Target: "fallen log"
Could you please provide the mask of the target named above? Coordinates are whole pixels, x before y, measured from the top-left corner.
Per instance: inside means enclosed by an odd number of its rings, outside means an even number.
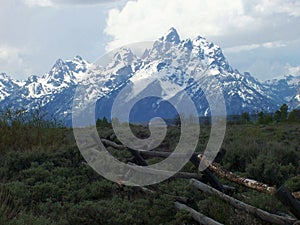
[[[300,202],[296,199],[295,198],[283,185],[279,188],[278,188],[275,194],[275,197],[279,200],[286,206],[287,206],[292,213],[299,219],[300,219]]]
[[[147,162],[141,157],[156,157],[165,158],[169,157],[172,153],[172,152],[147,151],[145,150],[136,150],[128,149],[134,156],[137,162],[137,164],[145,166],[147,165]],[[232,192],[232,188],[227,189],[227,188],[223,186],[221,182],[218,180],[216,176],[209,171],[209,169],[207,169],[201,172],[206,175],[205,176],[205,177],[210,184],[215,188],[223,192],[230,193]],[[102,143],[108,146],[110,146],[116,149],[121,150],[127,149],[125,145],[120,145],[112,141],[105,139],[101,139]],[[190,159],[190,161],[198,170],[200,163],[200,161],[197,153],[193,153]],[[178,157],[180,158],[185,156],[188,154],[182,153],[173,154],[173,157]],[[222,154],[219,158],[223,157],[223,155]],[[201,176],[201,180],[203,180],[202,178]]]
[[[203,183],[194,179],[190,179],[190,183],[197,188],[207,194],[215,196],[228,203],[234,207],[240,210],[244,211],[257,217],[265,221],[273,224],[286,225],[291,225],[299,222],[297,219],[293,218],[285,217],[273,214],[270,213],[255,207],[247,204],[234,198],[227,195]]]
[[[128,165],[136,166],[132,168],[134,170],[155,175],[169,175],[173,173],[173,171],[167,171],[159,170],[151,168],[144,169],[146,168],[137,165],[133,163],[128,163]],[[183,172],[178,172],[169,177],[172,178],[176,178],[189,179],[193,179],[191,178],[203,181],[203,175],[195,173]]]
[[[208,168],[220,177],[230,181],[244,186],[258,191],[264,193],[270,194],[271,195],[275,195],[276,191],[277,191],[276,187],[270,186],[261,182],[251,179],[245,178],[241,176],[234,174],[234,173],[227,170],[223,167],[220,165],[216,163],[211,163],[207,162],[208,164]],[[293,192],[292,194],[296,199],[300,199],[300,192]],[[200,153],[198,156],[200,160],[205,160],[203,156]]]
[[[220,181],[214,176],[208,168],[201,172],[203,172],[205,174],[208,181],[213,187],[220,191],[224,192],[226,191],[224,187]],[[200,159],[199,161],[198,155],[193,154],[190,160],[194,165],[198,170],[200,163]]]
[[[184,204],[177,202],[175,202],[176,209],[177,208],[181,210],[185,210],[191,213],[192,216],[194,220],[195,220],[201,224],[204,225],[222,225],[222,224],[214,220],[191,208]]]

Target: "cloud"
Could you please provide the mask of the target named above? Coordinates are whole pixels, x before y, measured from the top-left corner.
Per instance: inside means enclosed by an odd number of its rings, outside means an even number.
[[[293,75],[296,76],[300,76],[300,65],[296,66],[292,66],[289,64],[287,64],[286,67],[287,74]]]
[[[240,30],[244,27],[248,27],[253,24],[254,20],[251,16],[247,15],[243,8],[243,0],[227,1],[225,5],[223,0],[183,0],[139,0],[134,2],[130,1],[121,9],[113,9],[109,11],[105,33],[112,37],[113,40],[108,44],[108,49],[118,47],[126,43],[156,39],[166,32],[171,27],[176,27],[184,38],[203,34],[206,36],[214,36]]]
[[[269,49],[276,48],[285,47],[289,44],[288,43],[280,41],[275,41],[273,42],[267,42],[259,44],[258,44],[240,45],[227,48],[224,48],[224,52],[229,53],[236,53],[246,51],[250,51],[259,48],[265,48]]]
[[[199,34],[204,36],[211,40],[221,40],[227,48],[239,45],[243,51],[255,48],[257,43],[266,48],[280,47],[286,40],[299,38],[300,33],[296,27],[299,27],[300,17],[300,2],[293,0],[256,0],[252,1],[244,0],[229,1],[219,0],[188,0],[184,1],[180,0],[139,0],[135,1],[130,1],[121,9],[111,9],[109,12],[105,32],[111,39],[107,46],[107,50],[129,43],[156,39],[166,32],[171,27],[175,27],[180,33],[183,38],[194,37]],[[237,48],[231,51],[237,51]]]
[[[68,5],[92,5],[107,4],[119,2],[124,1],[122,0],[23,0],[23,2],[27,5],[31,7],[54,7]]]
[[[24,4],[29,6],[32,7],[36,6],[41,7],[46,7],[53,6],[53,2],[50,0],[23,0]]]
[[[255,6],[255,10],[259,13],[260,13],[266,16],[266,15],[279,14],[286,14],[290,16],[299,17],[300,15],[300,2],[296,0],[263,0]]]
[[[245,51],[249,51],[260,47],[262,45],[258,44],[252,44],[248,45],[242,45],[226,48],[225,47],[224,52],[229,53],[235,53]]]
[[[263,47],[268,48],[273,48],[286,47],[287,45],[288,44],[281,41],[276,41],[274,42],[267,42],[262,44]]]
[[[26,49],[21,49],[14,47],[6,45],[0,45],[0,66],[1,70],[0,72],[5,72],[11,70],[11,68],[14,68],[15,73],[19,73],[18,74],[14,74],[15,77],[21,77],[24,73],[28,73],[30,71],[24,65],[24,61],[22,55],[24,54],[25,50]]]

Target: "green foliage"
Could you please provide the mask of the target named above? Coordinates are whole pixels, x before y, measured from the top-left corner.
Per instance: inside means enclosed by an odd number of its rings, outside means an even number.
[[[293,191],[299,191],[300,189],[300,175],[295,175],[297,176],[291,177],[289,178],[285,184],[287,188],[288,188]]]
[[[198,224],[195,220],[194,221],[190,213],[184,210],[180,210],[176,213],[175,218],[176,219],[174,224],[177,225],[191,225],[196,224],[194,225]]]
[[[227,134],[222,147],[228,150],[222,164],[229,170],[234,172],[243,173],[244,176],[258,180],[271,185],[279,185],[283,183],[291,177],[296,175],[299,168],[300,151],[298,151],[299,139],[299,129],[297,125],[275,125],[259,126],[255,125],[239,126],[233,126],[227,127]]]
[[[261,124],[270,124],[273,120],[273,119],[272,115],[262,112],[259,112],[258,115],[258,123]]]
[[[46,217],[40,216],[36,216],[25,214],[21,213],[23,214],[17,215],[19,216],[13,219],[13,220],[8,222],[7,225],[54,225],[57,223],[52,222],[48,219]]]
[[[22,111],[14,112],[10,110],[2,114],[0,122],[0,177],[2,185],[0,187],[0,222],[10,225],[35,224],[58,224],[62,225],[77,224],[197,224],[187,212],[177,210],[174,206],[174,196],[180,196],[188,199],[188,205],[206,215],[226,224],[263,224],[262,222],[246,214],[235,210],[227,204],[213,197],[204,196],[201,192],[190,186],[186,180],[179,180],[173,178],[148,188],[155,190],[154,195],[135,187],[121,187],[101,177],[87,165],[76,146],[72,131],[67,129],[55,122],[47,122],[43,113],[38,111],[32,112],[31,118],[27,118],[28,114]],[[279,185],[286,181],[286,186],[294,190],[300,190],[299,170],[300,148],[298,111],[293,111],[287,116],[284,106],[279,111],[281,119],[286,118],[287,122],[273,123],[268,114],[261,113],[259,124],[251,123],[249,114],[244,113],[237,118],[240,122],[228,125],[223,145],[227,152],[222,162],[227,169],[272,185]],[[243,196],[248,196],[245,201],[272,212],[286,211],[285,207],[271,197],[240,188],[243,192]],[[175,149],[180,137],[180,127],[172,126],[168,128],[166,137],[156,151],[171,151]],[[114,135],[109,122],[104,118],[97,121],[97,129],[100,137],[111,138],[120,143]],[[206,148],[211,129],[209,125],[201,126],[201,133],[196,151],[201,152]],[[138,138],[147,138],[150,134],[148,126],[134,125],[130,124],[131,130]],[[121,161],[126,162],[132,155],[127,151],[121,151],[108,148],[111,153]],[[182,171],[196,172],[194,166],[189,162]],[[163,159],[157,158],[145,158],[149,164],[157,163]]]
[[[100,128],[107,127],[111,127],[111,123],[109,123],[106,117],[101,118],[103,119],[98,118],[96,121],[96,127],[100,127],[98,128],[102,127]]]
[[[242,115],[242,119],[243,123],[246,123],[250,122],[250,117],[249,113],[245,112],[243,112]]]
[[[10,193],[8,189],[1,185],[0,188],[0,222],[5,223],[6,223],[15,217],[18,212],[16,211],[18,210],[12,194]]]
[[[47,114],[43,112],[39,109],[36,109],[30,112],[26,112],[25,110],[12,110],[8,109],[4,112],[0,113],[0,154],[10,150],[27,150],[36,148],[42,146],[46,147],[51,150],[59,147],[63,143],[65,128],[62,123],[53,118],[48,120],[46,117]]]
[[[300,123],[300,110],[297,110],[295,109],[290,112],[287,120],[289,121],[287,122],[294,123],[298,123],[296,122]]]
[[[281,121],[286,121],[288,114],[288,106],[285,104],[283,104],[280,108]]]

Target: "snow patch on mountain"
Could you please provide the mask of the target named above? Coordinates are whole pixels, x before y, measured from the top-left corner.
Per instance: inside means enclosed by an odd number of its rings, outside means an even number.
[[[83,91],[81,98],[75,99],[78,107],[84,107],[92,102],[97,100],[97,116],[109,116],[109,110],[115,98],[126,85],[131,84],[131,90],[132,98],[139,95],[145,95],[153,93],[154,88],[159,91],[162,97],[179,104],[185,91],[195,102],[199,115],[209,115],[210,109],[204,93],[216,93],[220,88],[224,96],[228,114],[239,114],[243,112],[275,111],[282,104],[293,100],[293,107],[300,98],[296,91],[300,78],[295,76],[287,76],[283,79],[271,80],[261,83],[249,73],[241,73],[231,67],[219,46],[200,36],[193,39],[181,40],[179,35],[175,29],[171,28],[166,34],[153,43],[152,47],[146,50],[140,58],[128,48],[121,48],[112,55],[105,65],[91,64],[78,55],[71,60],[58,59],[50,71],[43,76],[31,76],[25,81],[16,81],[4,74],[0,74],[0,108],[10,107],[15,109],[24,108],[29,110],[38,106],[43,108],[51,115],[63,120],[70,120],[75,92],[77,87],[81,87]],[[162,101],[153,102],[145,100],[142,104],[155,106],[155,112],[161,111],[172,117],[168,107],[163,112],[160,104],[166,104]],[[143,113],[149,117],[149,107],[145,110],[141,109],[137,118],[142,118]]]

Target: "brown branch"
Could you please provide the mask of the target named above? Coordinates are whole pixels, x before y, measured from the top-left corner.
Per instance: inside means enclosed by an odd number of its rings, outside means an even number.
[[[146,165],[146,161],[141,160],[142,157],[154,157],[165,158],[169,157],[172,153],[172,152],[146,151],[148,150],[136,150],[128,149],[128,150],[132,152],[134,155],[139,165]],[[218,179],[208,170],[204,170],[203,172],[206,176],[206,178],[211,185],[215,188],[223,192],[229,193],[232,192],[233,188],[228,188],[224,187]],[[116,149],[121,150],[127,149],[126,147],[127,146],[116,144],[115,142],[105,139],[101,139],[102,143],[108,146],[110,146]],[[197,168],[199,167],[200,161],[197,153],[193,153],[190,159],[190,162]],[[185,157],[188,155],[184,153],[177,153],[175,154],[173,153],[172,157],[176,157],[180,158]],[[195,178],[200,180],[203,181],[202,175],[201,177],[184,177],[187,178]],[[159,173],[162,174],[163,172]]]
[[[133,163],[128,163],[128,165],[136,166],[132,168],[134,170],[155,175],[159,175],[166,176],[170,175],[174,172],[172,171],[165,171],[151,168],[147,168],[147,169],[141,166],[139,166]],[[169,178],[174,178],[191,179],[193,178],[199,180],[203,180],[203,175],[194,173],[184,172],[178,172],[174,174]]]
[[[101,138],[101,142],[106,145],[109,146],[113,147],[114,148],[119,150],[123,150],[127,148],[123,145],[120,145],[112,141],[105,139]]]
[[[208,161],[205,163],[208,163],[208,168],[220,177],[226,179],[230,181],[244,186],[258,191],[272,195],[274,195],[277,191],[276,187],[270,186],[261,182],[251,179],[245,178],[241,176],[235,174],[227,170],[223,167],[220,165],[216,163],[209,163]],[[300,199],[300,192],[293,192],[292,194],[295,198]],[[200,160],[205,160],[202,154],[199,154],[198,156]]]
[[[298,222],[297,219],[293,218],[285,217],[269,213],[253,206],[247,204],[234,198],[227,195],[203,183],[194,179],[190,179],[190,183],[197,188],[207,194],[215,196],[228,203],[234,207],[238,209],[246,212],[260,218],[261,219],[268,222],[273,224],[286,225],[290,225],[295,223]]]
[[[204,225],[222,225],[221,223],[217,222],[212,219],[193,209],[184,204],[177,202],[175,202],[176,209],[177,208],[181,210],[185,210],[191,213],[192,216],[194,220],[195,220],[201,224]]]
[[[286,189],[282,184],[282,186],[278,188],[275,194],[275,197],[279,200],[286,206],[289,208],[289,209],[293,214],[296,218],[300,219],[300,202],[290,193],[288,189]]]

